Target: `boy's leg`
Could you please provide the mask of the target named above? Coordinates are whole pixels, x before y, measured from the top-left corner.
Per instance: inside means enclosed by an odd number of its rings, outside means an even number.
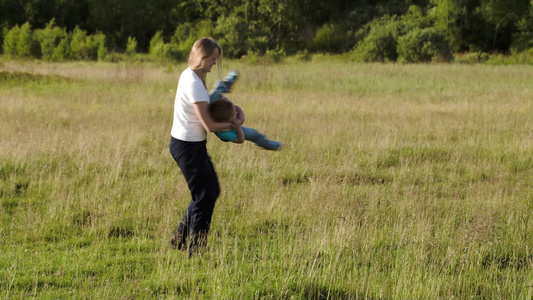
[[[230,92],[233,85],[236,80],[237,80],[238,76],[238,72],[236,71],[230,71],[224,78],[222,81],[216,81],[210,93],[210,102],[211,102],[218,100],[224,93],[226,93]]]
[[[266,136],[260,133],[256,130],[252,128],[246,127],[243,126],[242,128],[245,136],[245,140],[251,141],[253,142],[260,147],[265,149],[268,150],[276,150],[280,149],[281,145],[281,143],[276,141],[270,140],[268,140]]]

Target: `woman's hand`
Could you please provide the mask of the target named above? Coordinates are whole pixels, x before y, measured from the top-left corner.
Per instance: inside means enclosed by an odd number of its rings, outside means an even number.
[[[246,140],[245,139],[244,133],[242,127],[242,123],[239,119],[235,119],[232,124],[233,124],[233,128],[234,128],[237,134],[237,137],[234,143],[242,143]]]
[[[233,128],[237,128],[242,126],[242,124],[241,119],[240,121],[237,117],[232,123],[233,124]]]
[[[200,121],[205,130],[211,132],[221,132],[230,130],[234,128],[233,123],[227,122],[217,122],[212,119],[208,109],[209,102],[205,101],[206,102],[196,102],[193,106],[194,110]]]
[[[245,120],[245,116],[244,112],[239,106],[235,105],[235,109],[237,113],[237,114],[236,118],[241,121],[241,125],[243,124]]]

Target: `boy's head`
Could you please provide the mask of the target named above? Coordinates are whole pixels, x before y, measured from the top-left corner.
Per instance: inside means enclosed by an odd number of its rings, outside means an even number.
[[[236,113],[235,108],[232,102],[228,100],[224,99],[220,99],[213,102],[209,104],[209,112],[214,121],[219,122],[233,122],[236,117]]]

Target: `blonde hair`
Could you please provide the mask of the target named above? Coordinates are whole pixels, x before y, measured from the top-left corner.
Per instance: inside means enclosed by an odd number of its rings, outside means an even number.
[[[212,55],[215,49],[218,49],[217,68],[218,68],[219,78],[221,73],[222,53],[222,48],[217,42],[210,38],[201,38],[195,42],[191,50],[189,57],[188,64],[191,69],[198,69],[202,67],[202,61],[203,59]],[[204,82],[205,85],[205,78],[201,78]]]

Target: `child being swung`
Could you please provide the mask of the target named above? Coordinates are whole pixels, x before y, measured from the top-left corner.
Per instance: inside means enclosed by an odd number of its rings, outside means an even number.
[[[209,112],[214,121],[219,122],[224,122],[233,123],[237,118],[238,113],[233,103],[226,99],[219,99],[209,104]],[[241,125],[237,125],[235,128],[228,131],[222,132],[217,132],[217,136],[224,141],[228,141],[236,143],[243,143],[245,139],[245,136]]]
[[[244,135],[244,139],[254,142],[258,146],[264,149],[269,150],[278,150],[281,148],[282,144],[279,142],[267,139],[267,137],[256,130],[252,128],[242,126],[242,131]],[[232,86],[239,74],[235,71],[230,71],[223,81],[217,81],[210,95],[210,105],[221,99],[228,100],[223,97],[224,93],[230,92]],[[228,133],[234,130],[231,130],[227,132],[219,132],[215,133],[221,140],[226,141],[234,141],[229,139],[236,134]]]

